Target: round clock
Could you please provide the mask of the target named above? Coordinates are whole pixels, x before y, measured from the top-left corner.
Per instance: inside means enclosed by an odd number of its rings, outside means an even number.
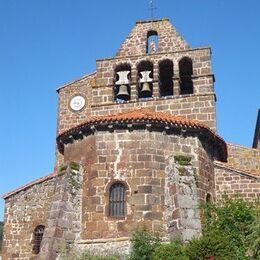
[[[80,95],[77,95],[73,97],[70,101],[70,108],[74,111],[79,111],[83,109],[85,105],[86,101],[84,97]]]

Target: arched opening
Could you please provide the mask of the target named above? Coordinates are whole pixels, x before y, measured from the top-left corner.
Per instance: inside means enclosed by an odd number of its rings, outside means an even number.
[[[118,65],[117,65],[115,69],[114,78],[114,100],[118,102],[122,102],[130,100],[131,96],[130,86],[131,78],[131,65],[127,63],[122,63]]]
[[[137,68],[138,74],[138,87],[137,85],[138,91],[138,97],[141,98],[147,98],[152,97],[153,93],[153,63],[149,61],[142,61],[138,64]]]
[[[190,58],[184,57],[179,61],[179,65],[180,83],[180,94],[192,94],[193,92],[193,80],[192,82],[193,68],[192,61]]]
[[[151,30],[147,32],[147,36],[146,53],[148,54],[152,54],[157,52],[158,48],[158,33],[156,31],[152,30]]]
[[[159,88],[160,94],[162,97],[165,96],[172,96],[173,94],[173,63],[171,60],[167,59],[162,61],[159,63]]]
[[[38,225],[35,229],[33,233],[33,253],[35,254],[39,254],[40,250],[40,248],[42,240],[45,227],[46,226],[40,225]]]
[[[126,213],[125,198],[126,189],[124,184],[120,183],[115,183],[110,187],[109,194],[109,216],[112,217],[121,217],[125,216]]]

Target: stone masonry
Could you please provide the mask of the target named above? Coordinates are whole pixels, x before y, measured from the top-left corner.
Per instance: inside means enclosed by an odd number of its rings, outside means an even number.
[[[138,21],[133,28],[113,58],[97,59],[96,64],[96,71],[64,85],[58,89],[58,108],[56,158],[54,173],[30,183],[4,195],[5,203],[5,214],[3,260],[16,259],[57,259],[73,250],[87,250],[103,254],[116,253],[123,256],[129,253],[131,233],[141,226],[160,233],[166,242],[173,237],[180,237],[184,242],[201,233],[200,203],[219,200],[225,194],[232,197],[239,194],[250,202],[259,197],[260,191],[260,150],[226,143],[217,133],[215,104],[214,77],[211,66],[211,51],[209,47],[193,48],[189,46],[167,19],[148,21]],[[33,249],[37,244],[35,231],[38,226],[45,228],[38,238],[39,253]],[[149,50],[150,36],[156,37],[157,41],[152,42],[154,48]],[[120,194],[116,187],[120,187]]]

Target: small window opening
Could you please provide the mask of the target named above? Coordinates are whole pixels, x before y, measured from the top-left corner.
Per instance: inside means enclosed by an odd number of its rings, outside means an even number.
[[[190,58],[184,57],[186,58],[181,59],[179,63],[180,82],[180,94],[192,94],[193,92],[193,83],[192,79],[193,71],[192,61]]]
[[[143,98],[147,98],[152,97],[153,93],[153,66],[152,62],[148,61],[141,61],[137,67],[138,73],[138,87],[137,85],[138,91],[138,96],[140,99]]]
[[[173,94],[173,63],[172,61],[167,59],[168,60],[164,60],[159,63],[159,86],[160,94],[162,97],[165,96],[172,96]]]
[[[211,203],[212,201],[211,194],[207,193],[206,197],[206,201],[207,203]]]
[[[45,227],[46,226],[40,225],[36,227],[33,233],[33,253],[35,254],[39,254],[40,250],[40,248],[42,240]]]
[[[121,217],[125,216],[125,209],[126,211],[125,204],[125,186],[121,183],[116,183],[112,185],[109,192],[109,216],[114,217]]]
[[[131,96],[130,98],[131,89],[130,91],[131,73],[131,68],[130,64],[126,63],[121,63],[123,64],[119,64],[115,69],[115,73],[114,80],[115,84],[114,85],[114,100],[118,102],[124,102],[130,100]]]
[[[148,31],[147,36],[147,40],[146,53],[148,54],[152,54],[157,52],[158,48],[158,33],[156,31],[152,30],[150,31]]]

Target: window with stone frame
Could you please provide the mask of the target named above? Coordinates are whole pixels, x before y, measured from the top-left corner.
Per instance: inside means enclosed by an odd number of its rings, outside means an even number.
[[[45,227],[46,226],[40,225],[38,225],[35,229],[33,233],[33,253],[35,254],[39,254],[40,250],[40,248],[42,240]]]
[[[179,66],[180,84],[180,94],[192,94],[193,92],[193,83],[192,79],[193,71],[193,66],[191,58],[185,57],[179,61]]]
[[[124,217],[126,213],[126,204],[125,200],[126,200],[125,196],[126,190],[125,185],[121,183],[115,183],[110,187],[109,194],[109,216],[112,217]]]

